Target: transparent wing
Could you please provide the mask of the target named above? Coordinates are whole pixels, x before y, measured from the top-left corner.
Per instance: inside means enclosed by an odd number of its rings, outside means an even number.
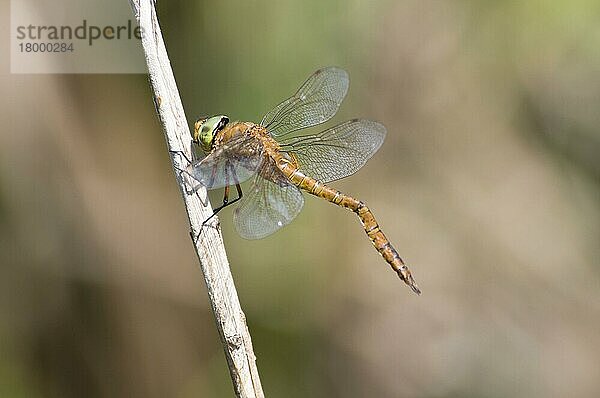
[[[198,185],[202,185],[209,189],[215,189],[243,182],[249,179],[259,168],[262,162],[262,145],[260,141],[251,137],[243,136],[236,136],[228,141],[219,145],[212,152],[202,159],[193,162],[186,168],[186,172],[189,176],[188,181],[193,189],[196,189]]]
[[[282,140],[280,144],[283,152],[287,152],[296,157],[298,161],[300,170],[307,175],[323,182],[330,182],[351,175],[360,169],[373,155],[381,146],[385,138],[386,128],[381,124],[375,121],[360,119],[353,119],[313,135],[304,135]]]
[[[278,136],[325,122],[335,115],[348,90],[349,81],[348,74],[343,70],[334,66],[317,70],[313,75],[312,74],[293,96],[282,102],[264,116],[261,122],[262,126],[267,127],[272,136]]]
[[[233,218],[235,228],[242,237],[248,239],[258,239],[268,236],[291,222],[300,212],[304,203],[304,199],[300,189],[293,185],[280,172],[266,161],[264,165],[254,178],[250,188],[243,197],[240,204],[235,210]]]

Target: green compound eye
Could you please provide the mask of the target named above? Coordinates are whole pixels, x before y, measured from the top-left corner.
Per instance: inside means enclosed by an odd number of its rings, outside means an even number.
[[[207,119],[201,119],[195,122],[193,141],[199,145],[204,152],[207,153],[211,151],[214,139],[217,133],[229,123],[229,117],[222,115],[214,116]]]

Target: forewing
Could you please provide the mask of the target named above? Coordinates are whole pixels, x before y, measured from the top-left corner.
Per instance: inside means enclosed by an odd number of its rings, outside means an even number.
[[[274,136],[281,136],[288,133],[325,122],[335,115],[348,90],[349,81],[348,74],[342,69],[334,67],[328,67],[318,70],[312,75],[306,81],[295,94],[278,105],[264,116],[261,123]]]
[[[265,166],[253,179],[251,187],[244,195],[239,206],[235,210],[233,218],[235,228],[244,239],[258,239],[268,236],[291,222],[300,212],[304,203],[304,199],[300,189],[292,184],[276,169]]]
[[[385,138],[386,130],[383,125],[375,121],[360,119],[353,119],[313,135],[307,135],[290,138],[281,142],[281,150],[295,155],[298,160],[300,171],[309,176],[323,182],[330,182],[353,174],[365,164],[381,146]]]
[[[243,136],[238,136],[220,145],[204,158],[193,162],[186,169],[186,174],[192,178],[187,179],[194,190],[200,185],[204,185],[207,189],[215,189],[244,182],[254,175],[260,166],[262,161],[262,144],[257,140],[251,137]]]

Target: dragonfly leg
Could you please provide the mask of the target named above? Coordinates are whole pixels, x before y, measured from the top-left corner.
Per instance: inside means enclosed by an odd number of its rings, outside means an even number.
[[[188,163],[189,164],[193,162],[193,159],[190,159],[184,151],[178,150],[169,150],[169,153],[173,155],[178,155],[184,158]]]
[[[189,176],[193,181],[197,179],[187,170],[181,168],[174,164],[174,169],[178,172],[180,176],[185,175]],[[192,164],[194,161],[189,159],[185,152],[178,150],[168,150],[173,155],[178,155],[184,158],[188,163],[188,164]],[[190,188],[187,186],[192,184],[186,183],[185,188],[186,186],[186,194],[191,195],[197,192],[200,188],[200,184],[197,184]],[[205,207],[207,203],[200,198]],[[193,160],[193,155],[192,158]]]
[[[200,232],[198,235],[194,236],[192,231],[190,231],[190,236],[193,242],[195,247],[198,242],[198,239],[200,239],[200,235],[202,235],[202,230],[207,226],[208,222],[222,210],[228,206],[233,204],[242,198],[243,194],[241,184],[234,184],[237,191],[238,197],[231,201],[229,201],[229,189],[230,185],[226,186],[223,195],[223,204],[212,211],[214,212],[207,219],[203,221],[200,227]]]
[[[241,199],[243,195],[242,190],[234,170],[232,164],[228,162],[225,167],[228,171],[225,178],[226,180],[226,185],[224,191],[223,204],[219,207],[213,210],[213,214],[209,217],[203,222],[203,226],[222,209],[236,202]],[[231,177],[235,183],[238,196],[235,200],[229,202],[229,190],[230,186],[229,182],[230,178]],[[212,186],[215,177],[216,171],[216,166],[213,170],[211,178],[211,184]]]
[[[213,214],[206,219],[202,224],[200,233],[194,237],[192,231],[190,231],[190,235],[195,246],[196,245],[204,228],[208,223],[219,211],[228,206],[233,204],[238,201],[243,197],[243,193],[240,184],[236,182],[236,188],[238,196],[235,200],[229,201],[229,187],[231,186],[226,186],[224,190],[224,194],[223,201],[222,205],[213,210]]]
[[[194,187],[190,188],[188,182],[184,180],[185,192],[187,195],[191,195],[196,194],[203,206],[207,206],[208,202],[208,195],[204,201],[198,192],[200,189],[202,184],[196,184]],[[189,176],[193,180],[195,180],[194,176],[190,174],[190,172],[184,169],[182,169],[174,165],[174,168],[179,174],[180,179],[183,174]],[[174,152],[181,153],[185,156],[184,152],[176,151],[171,151]]]
[[[211,219],[220,211],[224,208],[228,206],[233,204],[238,201],[243,197],[243,193],[240,184],[236,184],[236,188],[238,196],[237,198],[231,201],[229,201],[229,190],[230,186],[226,186],[224,190],[224,194],[223,201],[222,205],[213,210],[213,214],[209,217],[203,222],[202,226],[205,226],[208,222]]]
[[[223,201],[222,205],[213,210],[213,214],[203,221],[200,232],[194,241],[195,246],[201,234],[203,229],[207,224],[219,211],[228,206],[238,201],[242,198],[243,194],[241,187],[239,183],[232,164],[228,162],[225,167],[228,172],[225,177],[225,184]],[[235,183],[238,196],[235,200],[229,201],[229,188],[234,184],[230,184],[230,179],[231,178],[231,182]],[[212,186],[216,173],[216,166],[212,172],[211,179],[209,184]]]
[[[182,178],[184,182],[185,186],[185,192],[187,195],[191,195],[197,193],[201,186],[200,184],[196,184],[196,185],[190,188],[189,180],[183,179],[183,176],[184,175],[186,175],[193,180],[195,180],[194,176],[190,174],[187,170],[174,166],[174,169],[179,173],[179,177]],[[206,206],[206,203],[200,199],[204,206]]]

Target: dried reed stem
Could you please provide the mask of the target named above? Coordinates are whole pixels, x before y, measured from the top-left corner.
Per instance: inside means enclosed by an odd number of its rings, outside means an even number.
[[[230,270],[220,230],[213,228],[205,228],[195,247],[206,284],[217,327],[220,334],[235,392],[237,397],[264,397],[256,364],[251,339],[239,301]],[[130,0],[133,9],[142,32],[142,43],[157,111],[164,131],[174,170],[185,168],[186,158],[176,152],[181,151],[191,158],[191,137],[181,101],[162,36],[153,0]],[[202,221],[213,213],[204,189],[199,190],[198,195],[188,195],[186,184],[177,171],[176,174],[188,216],[192,235],[196,237],[200,230]],[[207,207],[203,205],[200,197],[206,198]]]

